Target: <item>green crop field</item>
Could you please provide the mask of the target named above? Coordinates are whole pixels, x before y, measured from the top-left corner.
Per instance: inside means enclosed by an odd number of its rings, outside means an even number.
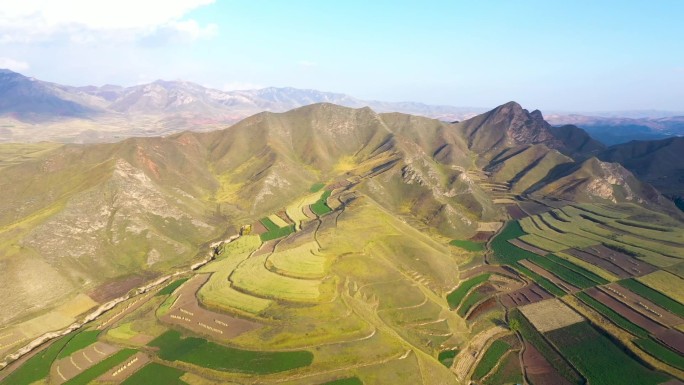
[[[659,342],[651,338],[642,338],[634,341],[637,346],[650,355],[670,366],[683,370],[684,370],[684,356],[670,349]]]
[[[326,185],[323,183],[315,183],[310,187],[309,192],[314,193],[319,191]]]
[[[458,287],[447,295],[447,301],[451,309],[455,309],[461,302],[467,293],[474,287],[488,280],[491,274],[486,273],[471,278],[467,280],[460,283]]]
[[[635,293],[668,310],[681,317],[684,317],[684,305],[659,292],[632,278],[617,282],[622,286]]]
[[[547,258],[555,263],[563,266],[583,276],[597,284],[601,285],[609,283],[610,281],[574,263],[567,259],[557,256],[553,254],[550,254],[545,257]]]
[[[546,336],[562,353],[586,378],[593,385],[636,384],[651,385],[660,384],[668,379],[666,375],[649,370],[640,364],[586,322],[581,322],[546,333]]]
[[[20,367],[0,382],[1,385],[29,385],[48,376],[53,362],[57,357],[59,353],[64,347],[77,333],[73,332],[55,341],[46,349],[30,358]]]
[[[260,237],[263,242],[284,237],[295,232],[295,225],[289,225],[285,227],[280,228],[274,225],[272,225],[276,228],[261,234]],[[263,224],[263,219],[262,222]]]
[[[485,250],[485,244],[481,242],[477,242],[466,240],[461,240],[455,239],[451,241],[450,240],[449,244],[460,248],[469,251],[478,252],[476,251],[481,251]]]
[[[185,373],[182,370],[163,365],[153,362],[146,365],[137,371],[124,381],[120,385],[148,385],[153,384],[176,385],[188,385],[179,378]]]
[[[520,365],[520,360],[517,353],[513,352],[504,356],[503,360],[493,373],[482,380],[482,385],[498,385],[519,384],[523,383],[522,371]]]
[[[499,339],[494,341],[484,354],[474,370],[472,378],[478,380],[488,374],[495,366],[503,356],[507,352],[511,349],[511,345]]]
[[[527,258],[537,256],[537,254],[524,250],[508,242],[510,240],[527,234],[522,229],[517,221],[510,221],[505,226],[501,232],[491,241],[491,247],[494,253],[494,256],[497,261],[503,264],[511,264],[516,261]]]
[[[332,211],[326,202],[328,197],[330,196],[332,192],[328,190],[326,190],[318,201],[311,205],[311,209],[316,215],[321,216],[326,214]]]
[[[530,270],[517,262],[513,264],[514,268],[527,276],[548,292],[554,296],[561,297],[567,293],[563,290],[553,283],[547,279]]]
[[[57,357],[58,359],[66,357],[79,350],[87,347],[97,341],[97,338],[100,332],[95,330],[85,330],[77,334],[72,338],[69,341],[59,353]]]
[[[583,275],[575,271],[568,268],[562,264],[558,264],[550,258],[537,256],[529,259],[535,264],[552,273],[566,282],[576,287],[583,289],[596,286],[597,282],[592,281]]]
[[[75,377],[64,383],[64,385],[87,385],[106,372],[117,365],[122,363],[127,359],[137,353],[137,351],[132,349],[124,349],[96,364],[90,368],[84,371]]]
[[[594,309],[619,327],[629,332],[638,337],[645,338],[648,336],[648,332],[625,318],[607,306],[596,300],[592,297],[582,292],[576,294],[577,298]]]
[[[584,380],[576,371],[549,343],[522,314],[519,310],[515,309],[510,314],[510,325],[511,329],[519,331],[525,340],[534,346],[555,369],[562,376],[572,384],[585,384]]]
[[[486,294],[482,293],[475,289],[468,294],[464,299],[462,305],[458,308],[457,312],[461,317],[465,317],[472,307],[491,296],[490,294]]]
[[[169,295],[171,294],[179,287],[190,278],[181,278],[169,284],[158,292],[156,295],[160,296],[163,295]]]
[[[183,338],[179,332],[171,330],[166,332],[151,342],[150,346],[159,348],[158,357],[168,361],[182,361],[199,366],[221,371],[229,371],[256,374],[263,374],[276,373],[310,365],[313,359],[313,353],[304,350],[279,352],[257,351],[251,351],[233,348],[217,344],[203,339],[191,337]]]
[[[438,361],[448,368],[453,364],[454,359],[456,356],[458,352],[458,350],[444,350],[446,351],[441,351],[438,355]]]

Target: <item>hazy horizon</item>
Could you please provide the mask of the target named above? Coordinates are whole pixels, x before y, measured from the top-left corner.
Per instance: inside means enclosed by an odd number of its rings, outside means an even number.
[[[76,0],[57,3],[36,0],[4,5],[0,12],[0,66],[41,80],[78,86],[112,84],[128,86],[161,79],[190,81],[207,87],[226,90],[285,87],[343,93],[365,100],[406,101],[487,109],[513,99],[528,108],[551,112],[684,111],[684,28],[677,18],[684,10],[684,3],[664,2],[646,6],[635,2],[551,4],[536,1],[463,4],[442,1],[419,5],[408,2],[347,2],[342,5],[299,1],[284,3],[257,3],[240,1],[187,0],[134,2],[129,0],[96,4]]]

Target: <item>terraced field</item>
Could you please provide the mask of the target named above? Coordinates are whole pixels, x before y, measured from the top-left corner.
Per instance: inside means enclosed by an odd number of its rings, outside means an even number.
[[[578,205],[514,197],[511,184],[478,181],[497,195],[501,205],[516,205],[516,221],[473,223],[473,233],[456,240],[426,233],[354,188],[364,180],[361,176],[320,185],[273,213],[250,219],[242,234],[214,244],[213,258],[195,270],[187,270],[155,289],[123,301],[98,319],[87,331],[63,336],[22,364],[0,373],[0,384],[31,384],[43,380],[55,384],[116,383],[134,385],[161,381],[172,384],[265,383],[302,384],[383,384],[404,381],[427,384],[500,384],[528,382],[534,384],[567,384],[658,383],[683,378],[684,318],[679,276],[662,270],[663,265],[677,267],[684,245],[681,229],[673,232],[670,226],[647,224],[637,220],[646,213],[636,206]],[[14,331],[0,334],[0,344],[9,344],[21,334]]]

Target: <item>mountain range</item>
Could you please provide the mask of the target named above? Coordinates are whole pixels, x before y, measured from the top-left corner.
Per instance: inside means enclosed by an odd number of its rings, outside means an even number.
[[[271,88],[237,91],[223,91],[184,81],[170,81],[158,80],[152,83],[126,87],[114,85],[75,87],[42,81],[7,70],[0,70],[0,142],[54,141],[83,143],[116,141],[130,136],[159,136],[187,130],[206,131],[223,128],[246,117],[263,111],[280,112],[315,103],[331,103],[353,108],[369,107],[378,112],[399,112],[453,122],[468,119],[487,110],[483,108],[428,105],[415,102],[388,102],[364,100],[344,94],[292,88]],[[632,140],[651,140],[684,135],[684,118],[673,112],[624,112],[616,113],[601,112],[597,116],[551,112],[546,120],[554,126],[573,125],[581,127],[595,139],[607,145],[623,143]]]

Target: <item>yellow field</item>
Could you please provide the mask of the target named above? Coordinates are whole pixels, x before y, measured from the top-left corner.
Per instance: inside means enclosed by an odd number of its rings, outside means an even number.
[[[534,325],[536,329],[543,333],[547,332],[577,323],[582,322],[584,318],[559,300],[555,298],[531,304],[522,306],[519,309],[528,320]]]
[[[658,291],[659,291],[681,303],[684,303],[684,279],[678,277],[670,273],[661,270],[639,278],[638,280]]]
[[[311,279],[322,278],[326,273],[328,258],[315,254],[319,251],[316,242],[310,242],[291,249],[276,252],[267,258],[266,266],[271,270],[287,276],[298,278]]]
[[[271,214],[273,215],[268,216],[268,220],[269,219],[275,224],[279,227],[287,227],[289,224],[284,220],[277,215],[275,214]]]
[[[303,213],[302,208],[309,205],[314,203],[319,200],[324,191],[322,189],[321,191],[308,195],[302,198],[295,203],[291,205],[286,208],[286,212],[291,219],[295,222],[297,229],[301,229],[301,223],[310,219]]]

